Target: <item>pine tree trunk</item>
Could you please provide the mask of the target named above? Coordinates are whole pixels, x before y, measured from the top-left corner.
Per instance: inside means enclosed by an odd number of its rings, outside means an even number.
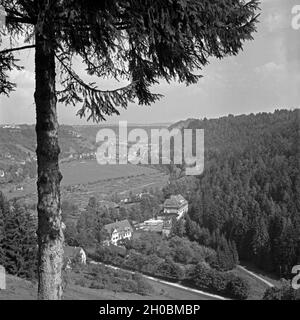
[[[62,177],[59,169],[58,158],[60,151],[58,143],[58,126],[56,106],[55,83],[55,60],[54,51],[50,44],[37,31],[36,38],[36,52],[35,56],[36,78],[35,100],[36,106],[36,118],[37,152],[38,176],[37,184],[38,196],[38,276],[39,281],[38,290],[38,298],[44,300],[54,300],[61,299],[62,293],[62,285],[61,274],[63,254],[63,234],[61,226],[60,191],[60,182]]]

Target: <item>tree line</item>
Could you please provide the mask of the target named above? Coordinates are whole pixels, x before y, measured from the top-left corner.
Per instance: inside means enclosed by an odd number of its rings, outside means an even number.
[[[27,208],[22,202],[15,200],[10,204],[0,191],[0,265],[3,265],[8,273],[17,276],[30,279],[36,279],[37,275],[37,239],[36,235],[37,221],[35,212]]]

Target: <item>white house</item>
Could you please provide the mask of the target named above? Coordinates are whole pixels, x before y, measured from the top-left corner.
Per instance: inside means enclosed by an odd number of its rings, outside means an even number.
[[[104,228],[106,231],[108,235],[107,244],[110,244],[117,245],[118,241],[120,240],[127,239],[131,239],[133,231],[132,227],[127,219],[121,221],[117,221],[113,223],[105,225]]]
[[[86,263],[87,257],[85,251],[80,247],[65,246],[64,249],[65,268],[70,270],[72,263],[76,263],[85,265]]]
[[[4,267],[0,265],[0,290],[5,290],[6,288],[6,274],[5,269]]]

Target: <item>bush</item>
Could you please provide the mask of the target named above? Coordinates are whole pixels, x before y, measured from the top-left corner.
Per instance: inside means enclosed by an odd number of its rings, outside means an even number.
[[[192,280],[194,285],[198,288],[214,292],[228,296],[232,298],[239,299],[247,299],[250,290],[248,282],[239,277],[232,274],[222,272],[212,269],[203,263],[197,265],[191,275]]]
[[[158,265],[164,261],[163,259],[158,257],[157,255],[153,254],[146,257],[145,258],[145,262],[143,266],[141,271],[145,273],[154,274],[156,273]]]
[[[264,295],[263,300],[300,300],[300,289],[296,290],[294,290],[291,286],[291,285],[290,281],[286,280],[281,280],[281,286],[279,287],[275,287],[269,288],[265,291]]]
[[[215,271],[213,272],[212,273],[212,287],[218,292],[225,292],[226,288],[228,284],[226,277],[227,276],[219,272]]]
[[[165,261],[160,263],[157,268],[156,271],[156,275],[168,278],[173,278],[171,279],[179,280],[183,278],[184,274],[180,266],[172,261],[171,259],[166,259]]]
[[[127,292],[134,293],[138,293],[138,283],[137,285],[136,281],[132,280],[123,280],[122,283],[122,291]]]
[[[125,261],[123,261],[125,267],[126,267],[132,270],[141,271],[142,269],[145,265],[146,264],[145,257],[141,254],[133,252],[129,252],[131,253],[129,254]]]
[[[137,293],[141,295],[147,295],[152,293],[153,292],[153,288],[143,276],[137,273],[136,272],[133,276],[133,280],[136,282],[137,286]]]
[[[282,296],[282,291],[281,289],[276,287],[271,287],[273,288],[267,288],[264,294],[263,299],[264,300],[281,300]]]
[[[226,288],[226,293],[233,298],[241,300],[245,300],[248,298],[250,290],[250,286],[249,286],[248,282],[241,278],[236,276],[233,276],[228,282]]]
[[[93,281],[90,285],[89,287],[92,289],[99,289],[97,290],[101,289],[104,289],[105,287],[105,285],[103,283],[95,281]]]
[[[218,273],[218,272],[210,268],[207,264],[203,263],[198,263],[194,269],[192,277],[193,282],[197,287],[201,289],[214,290],[218,292],[213,286],[215,280],[214,280]]]
[[[77,285],[83,287],[87,287],[88,285],[88,280],[83,277],[81,278],[80,278],[76,280],[75,281],[75,285]]]

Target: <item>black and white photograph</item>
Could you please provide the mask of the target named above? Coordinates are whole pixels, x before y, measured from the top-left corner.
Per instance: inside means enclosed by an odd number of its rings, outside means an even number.
[[[29,300],[60,300],[75,312],[79,305],[69,300],[93,300],[90,309],[86,303],[86,319],[123,319],[179,316],[183,319],[200,319],[208,303],[211,312],[227,313],[215,304],[225,308],[235,301],[246,308],[250,300],[300,300],[300,0],[0,0],[0,308],[25,312],[11,304],[15,299],[31,307],[31,316],[38,312]],[[55,311],[44,306],[44,313]]]

